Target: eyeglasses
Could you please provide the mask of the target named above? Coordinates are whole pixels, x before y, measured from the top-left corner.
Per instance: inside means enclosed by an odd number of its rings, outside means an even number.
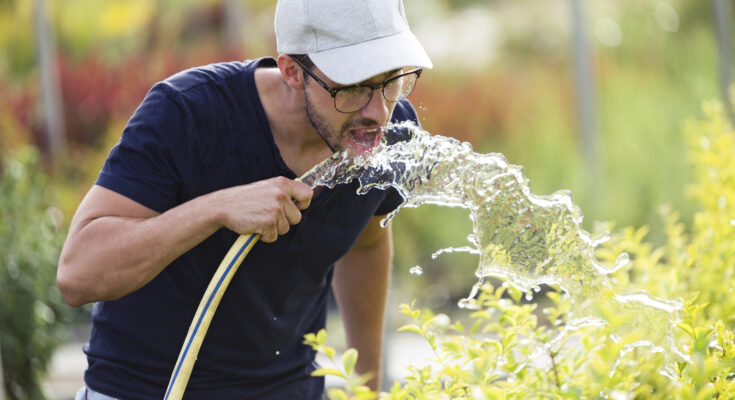
[[[350,113],[359,111],[369,104],[371,100],[373,91],[381,89],[383,97],[390,102],[397,102],[405,98],[412,93],[415,87],[417,80],[421,76],[422,69],[418,68],[387,79],[381,83],[372,85],[368,84],[358,84],[350,86],[338,88],[331,87],[319,78],[312,72],[299,60],[295,57],[291,58],[310,76],[333,97],[336,110],[343,113]]]

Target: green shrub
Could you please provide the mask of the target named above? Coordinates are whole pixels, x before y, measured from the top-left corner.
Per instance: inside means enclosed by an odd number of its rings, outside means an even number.
[[[63,238],[60,211],[52,206],[49,196],[48,184],[40,162],[39,154],[33,148],[28,147],[20,150],[6,160],[0,171],[0,261],[0,342],[4,388],[8,399],[44,399],[40,384],[41,375],[46,369],[54,349],[60,342],[62,324],[69,312],[69,308],[64,305],[56,286],[56,267]]]
[[[686,131],[693,168],[694,183],[689,189],[700,208],[688,233],[674,211],[662,209],[667,242],[658,248],[645,241],[648,228],[618,230],[598,251],[598,258],[611,264],[623,250],[630,255],[632,262],[611,276],[616,291],[620,294],[643,290],[657,297],[684,300],[680,321],[675,321],[678,346],[689,360],[676,362],[649,348],[627,346],[641,339],[636,330],[615,330],[628,319],[625,315],[607,316],[607,325],[569,329],[568,318],[570,303],[567,294],[552,289],[546,294],[547,300],[532,305],[522,301],[522,293],[513,288],[484,286],[464,324],[428,309],[420,310],[411,305],[403,305],[400,310],[411,320],[399,330],[421,335],[433,350],[434,356],[425,367],[410,366],[402,382],[396,382],[390,392],[377,394],[366,391],[352,369],[354,351],[342,367],[319,370],[318,374],[340,375],[349,382],[344,389],[334,388],[327,393],[331,399],[520,399],[533,398],[556,399],[733,399],[735,395],[735,245],[735,134],[726,121],[720,105],[711,102],[703,107],[708,119],[688,124]],[[325,345],[326,333],[307,336],[305,343],[333,359],[333,351]]]

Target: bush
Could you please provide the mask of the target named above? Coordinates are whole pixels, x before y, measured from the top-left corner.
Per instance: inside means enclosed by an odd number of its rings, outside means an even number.
[[[56,267],[63,238],[60,211],[52,206],[46,181],[37,151],[29,147],[18,151],[6,160],[0,172],[0,256],[0,344],[4,389],[9,399],[44,399],[39,380],[51,358],[53,349],[60,343],[62,326],[70,310],[64,304],[56,286]]]
[[[546,306],[522,302],[522,292],[509,287],[485,285],[475,301],[477,308],[468,316],[469,328],[429,309],[417,310],[413,304],[401,306],[401,310],[411,321],[398,330],[422,335],[436,354],[427,366],[409,368],[403,382],[396,382],[388,393],[372,393],[361,385],[363,381],[352,369],[356,353],[345,356],[341,367],[318,370],[318,374],[336,375],[348,379],[345,388],[332,388],[328,394],[331,399],[523,399],[528,398],[571,399],[735,399],[735,303],[735,243],[731,240],[735,222],[735,133],[726,121],[720,104],[705,104],[706,120],[689,123],[687,133],[695,181],[689,190],[700,207],[688,234],[672,210],[662,209],[667,243],[658,248],[644,241],[648,228],[628,228],[620,230],[598,250],[598,258],[612,263],[620,252],[627,252],[633,261],[611,277],[618,294],[644,290],[657,297],[684,300],[679,321],[675,321],[678,346],[689,361],[672,362],[672,358],[645,347],[631,346],[641,339],[639,333],[647,328],[619,331],[617,327],[628,322],[625,315],[607,316],[607,325],[570,328],[568,316],[570,304],[567,294],[552,290],[548,292]],[[325,345],[327,334],[307,335],[305,343],[333,359],[333,351]]]

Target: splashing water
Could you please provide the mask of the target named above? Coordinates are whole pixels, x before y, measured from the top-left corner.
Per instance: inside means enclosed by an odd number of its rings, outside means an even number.
[[[417,275],[421,275],[423,272],[423,268],[418,265],[415,266],[410,268],[409,271],[412,274]]]
[[[357,193],[365,193],[372,188],[386,189],[393,186],[403,197],[405,201],[382,222],[384,226],[402,207],[416,207],[423,204],[468,208],[474,231],[468,238],[469,246],[439,250],[431,256],[435,258],[442,253],[463,251],[479,255],[479,264],[475,274],[479,278],[468,298],[460,302],[459,307],[470,306],[484,279],[489,276],[499,277],[524,292],[529,299],[541,284],[557,285],[569,294],[572,304],[570,327],[608,324],[604,315],[625,316],[623,323],[616,323],[616,332],[624,335],[633,332],[641,338],[630,347],[646,346],[667,356],[668,364],[688,358],[677,348],[673,330],[681,309],[681,303],[656,299],[644,292],[624,295],[614,294],[607,276],[629,262],[628,254],[621,254],[613,266],[604,266],[594,255],[595,246],[609,239],[607,235],[593,237],[581,227],[583,216],[579,208],[574,204],[568,191],[559,191],[545,197],[532,194],[521,167],[509,164],[501,154],[478,154],[473,151],[471,145],[452,138],[432,135],[409,123],[390,126],[380,145],[367,154],[356,154],[349,149],[336,154],[307,173],[303,181],[313,187],[321,185],[331,187],[357,179],[360,185]]]

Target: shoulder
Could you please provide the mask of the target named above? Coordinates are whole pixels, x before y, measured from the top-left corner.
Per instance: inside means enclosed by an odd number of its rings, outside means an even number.
[[[391,122],[396,123],[407,121],[412,121],[420,126],[420,122],[418,121],[418,117],[416,111],[411,103],[406,99],[405,99],[398,102],[395,107],[391,118]]]
[[[256,68],[262,64],[267,65],[276,62],[270,58],[261,58],[261,59],[241,61],[223,62],[217,63],[191,68],[177,73],[160,82],[156,86],[160,87],[170,95],[182,94],[200,88],[209,88],[216,86],[233,79],[247,79],[252,77]]]

